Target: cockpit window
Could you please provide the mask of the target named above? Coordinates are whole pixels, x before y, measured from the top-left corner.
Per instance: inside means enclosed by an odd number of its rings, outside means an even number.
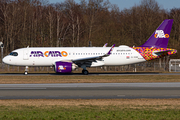
[[[16,52],[12,52],[8,55],[17,56],[18,56],[18,53]]]

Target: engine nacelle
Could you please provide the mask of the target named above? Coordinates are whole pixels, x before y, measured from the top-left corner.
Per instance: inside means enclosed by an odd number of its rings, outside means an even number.
[[[62,73],[71,73],[71,71],[76,69],[77,67],[78,66],[70,62],[66,62],[58,61],[56,62],[55,63],[55,72]]]

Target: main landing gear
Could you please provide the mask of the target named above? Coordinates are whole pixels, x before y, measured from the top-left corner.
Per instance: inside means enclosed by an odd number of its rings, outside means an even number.
[[[86,70],[86,65],[82,65],[81,68],[83,68],[82,73],[82,74],[87,75],[90,73]]]
[[[25,69],[24,75],[27,75],[28,73],[28,66],[26,66]]]
[[[87,75],[90,73],[88,71],[83,69],[82,72],[82,74]]]

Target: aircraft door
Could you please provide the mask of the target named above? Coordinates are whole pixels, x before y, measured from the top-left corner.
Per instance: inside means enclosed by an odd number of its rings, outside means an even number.
[[[24,50],[23,53],[23,60],[28,60],[29,58],[28,54],[28,50]]]

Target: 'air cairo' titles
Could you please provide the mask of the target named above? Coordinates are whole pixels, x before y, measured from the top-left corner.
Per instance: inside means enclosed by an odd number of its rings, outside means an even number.
[[[41,51],[31,51],[30,57],[65,57],[69,54],[65,51],[61,51],[63,52],[57,51],[45,51],[44,53]]]

